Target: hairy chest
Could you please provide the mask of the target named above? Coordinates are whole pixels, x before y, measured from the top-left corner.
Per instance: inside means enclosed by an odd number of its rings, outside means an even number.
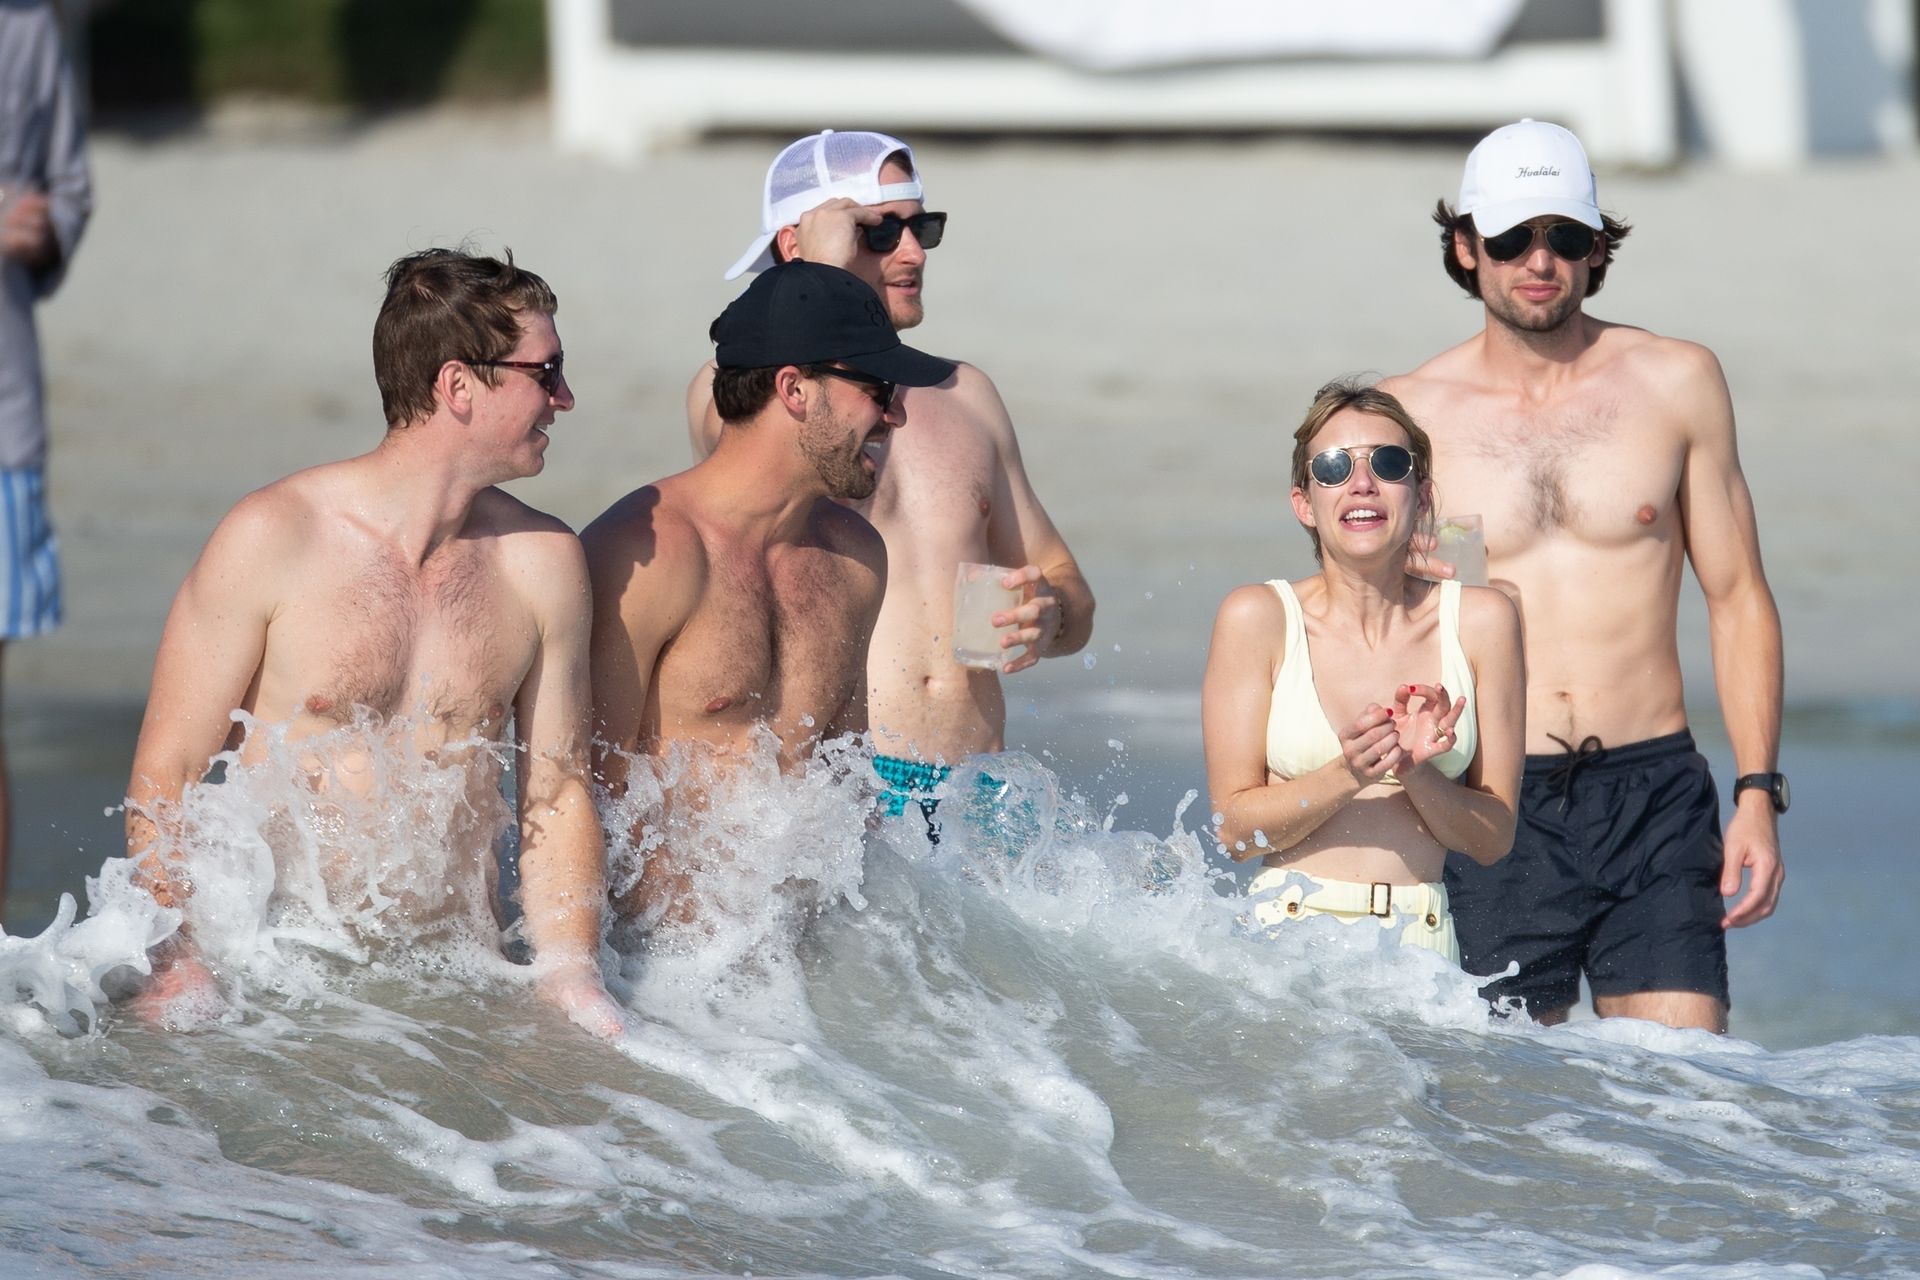
[[[305,581],[270,624],[262,681],[293,712],[346,724],[360,707],[383,717],[416,716],[460,730],[501,726],[538,643],[531,615],[491,558],[470,543],[455,543],[417,567],[382,552],[315,560]]]
[[[1675,516],[1685,452],[1681,434],[1653,414],[1628,412],[1615,400],[1589,399],[1574,408],[1526,413],[1491,410],[1463,417],[1435,439],[1436,499],[1440,515],[1480,513],[1490,554],[1496,559],[1522,552],[1546,539],[1569,538],[1597,545],[1628,543],[1667,532]]]
[[[840,711],[864,675],[867,640],[878,591],[877,578],[857,561],[822,546],[785,547],[774,553],[721,551],[711,561],[707,591],[690,621],[662,654],[656,688],[661,719],[678,723],[772,721],[783,734],[795,728],[824,728]]]

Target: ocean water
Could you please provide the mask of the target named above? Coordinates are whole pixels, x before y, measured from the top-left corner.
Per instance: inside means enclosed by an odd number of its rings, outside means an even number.
[[[374,758],[371,800],[318,805],[289,759],[240,770],[194,795],[197,936],[219,964],[229,1001],[187,1032],[151,1028],[111,998],[175,921],[129,884],[98,795],[34,834],[0,961],[0,1276],[759,1276],[1882,1277],[1920,1275],[1920,1000],[1896,931],[1913,884],[1914,839],[1891,803],[1919,758],[1905,726],[1808,728],[1796,737],[1788,896],[1780,918],[1733,938],[1734,1036],[1587,1020],[1550,1030],[1491,1014],[1468,979],[1433,956],[1320,921],[1265,935],[1246,922],[1242,880],[1200,837],[1205,804],[1186,805],[1181,717],[1143,703],[1082,714],[1057,701],[1058,744],[980,761],[950,779],[945,840],[930,847],[917,814],[868,827],[871,776],[833,753],[791,779],[764,761],[673,837],[694,850],[711,911],[608,952],[609,982],[633,1019],[617,1043],[593,1041],[542,1004],[472,911],[474,868],[448,864],[438,833],[500,816],[404,752]],[[95,721],[73,711],[20,725],[16,767],[28,780],[87,776],[70,743]],[[419,904],[434,876],[462,882],[452,904]],[[20,919],[65,884],[78,892],[37,919]],[[642,790],[614,815],[616,829],[657,799]],[[631,877],[637,852],[621,842],[613,874]]]

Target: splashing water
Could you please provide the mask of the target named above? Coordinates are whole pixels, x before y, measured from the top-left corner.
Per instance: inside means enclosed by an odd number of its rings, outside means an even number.
[[[936,846],[919,815],[872,821],[873,775],[850,742],[782,774],[770,743],[726,769],[689,757],[650,765],[607,813],[616,885],[670,849],[702,900],[697,920],[617,932],[609,982],[635,1013],[633,1033],[611,1047],[586,1038],[536,999],[485,909],[486,866],[451,845],[486,846],[505,823],[494,758],[430,759],[398,736],[366,747],[364,795],[316,792],[308,744],[283,744],[187,796],[193,925],[230,988],[228,1015],[196,1034],[165,1034],[121,1015],[106,995],[176,923],[113,862],[37,938],[0,937],[8,1025],[0,1041],[0,1274],[511,1276],[811,1275],[1784,1277],[1913,1275],[1920,1215],[1920,1040],[1887,1036],[1776,1054],[1744,1042],[1626,1022],[1549,1029],[1490,1017],[1471,980],[1433,955],[1322,920],[1257,931],[1232,881],[1175,813],[1166,838],[1116,828],[1114,803],[1090,801],[1024,754],[970,760],[945,781]]]

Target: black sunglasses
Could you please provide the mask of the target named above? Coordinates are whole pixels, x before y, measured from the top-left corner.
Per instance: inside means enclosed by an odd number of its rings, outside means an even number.
[[[551,361],[535,362],[500,360],[468,360],[464,362],[477,367],[496,367],[514,369],[527,373],[549,397],[556,396],[563,376],[564,353],[559,353]]]
[[[1360,455],[1366,458],[1370,471],[1376,480],[1387,483],[1395,483],[1405,480],[1412,472],[1413,460],[1409,450],[1401,446],[1389,444],[1361,448]],[[1326,487],[1337,487],[1346,483],[1354,472],[1356,451],[1343,448],[1332,448],[1316,455],[1310,460],[1309,469],[1312,480]]]
[[[884,215],[878,224],[862,226],[867,247],[874,252],[885,253],[893,251],[900,242],[903,228],[911,230],[922,249],[933,249],[941,243],[948,214],[944,212],[922,212],[903,219],[891,213]]]
[[[828,376],[858,385],[884,410],[893,404],[897,389],[897,384],[860,371],[825,365],[809,366],[809,372],[815,376]]]
[[[1590,226],[1574,221],[1558,221],[1545,226],[1544,233],[1547,246],[1557,256],[1568,261],[1583,261],[1593,253],[1597,234]],[[1531,251],[1536,241],[1536,232],[1542,229],[1523,222],[1493,237],[1482,237],[1486,256],[1498,262],[1509,262]]]

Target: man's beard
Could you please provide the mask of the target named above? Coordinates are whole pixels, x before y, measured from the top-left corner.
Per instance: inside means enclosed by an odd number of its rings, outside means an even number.
[[[840,419],[822,398],[816,411],[817,419],[803,422],[798,437],[801,450],[811,463],[830,497],[836,500],[860,500],[871,496],[877,485],[877,467],[872,474],[862,465],[864,436],[853,443],[849,451],[850,438]]]
[[[1508,328],[1524,332],[1545,334],[1557,332],[1569,324],[1580,309],[1582,298],[1571,289],[1548,309],[1520,304],[1505,292],[1482,295],[1488,311]]]

